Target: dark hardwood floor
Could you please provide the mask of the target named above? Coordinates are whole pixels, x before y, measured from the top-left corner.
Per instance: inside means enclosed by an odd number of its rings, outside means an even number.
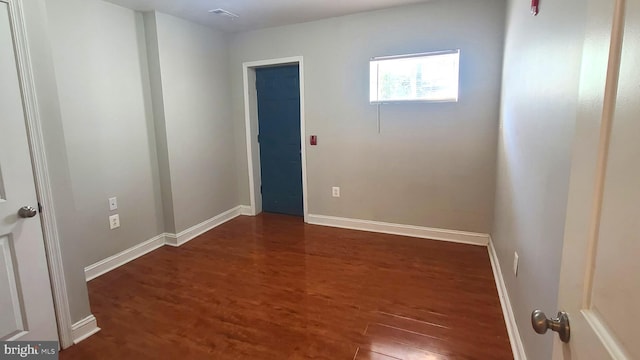
[[[513,359],[486,248],[482,247],[309,225],[304,224],[300,218],[264,214],[256,217],[239,217],[195,239],[179,248],[163,247],[88,283],[92,310],[102,331],[79,344],[61,352],[61,359],[303,359],[357,360]]]

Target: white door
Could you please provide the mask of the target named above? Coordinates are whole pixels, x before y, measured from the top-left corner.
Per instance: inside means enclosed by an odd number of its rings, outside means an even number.
[[[29,211],[22,211],[24,218],[18,215],[19,209],[24,206],[37,207],[37,199],[26,130],[26,125],[14,47],[8,2],[0,1],[0,310],[0,340],[22,340],[57,341],[58,337],[40,219],[38,215],[31,217]]]
[[[555,339],[554,359],[640,359],[640,26],[640,0],[588,0],[585,5],[589,5],[579,102],[580,106],[575,138],[560,286],[559,307],[570,314],[571,342],[564,344]]]

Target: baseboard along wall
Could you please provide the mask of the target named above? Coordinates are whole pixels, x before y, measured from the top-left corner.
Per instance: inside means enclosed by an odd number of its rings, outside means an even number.
[[[390,223],[366,220],[336,217],[322,215],[308,214],[308,223],[311,224],[349,229],[382,233],[428,239],[483,246],[487,246],[489,241],[489,234],[443,229]]]
[[[86,281],[92,280],[104,274],[159,248],[166,245],[177,247],[182,245],[202,234],[238,216],[250,213],[250,208],[247,206],[237,206],[177,234],[167,233],[163,233],[123,251],[107,258],[85,267],[85,275]]]
[[[509,297],[506,284],[503,277],[498,257],[492,241],[489,238],[488,251],[491,264],[502,309],[509,338],[512,349],[514,360],[525,360],[527,359],[522,340],[520,335],[511,303]]]
[[[97,325],[97,319],[92,315],[90,315],[85,318],[77,322],[72,325],[72,335],[73,343],[76,344],[86,339],[101,330]]]
[[[165,235],[162,234],[107,258],[85,267],[85,276],[87,281],[89,281],[112,270],[165,245]]]

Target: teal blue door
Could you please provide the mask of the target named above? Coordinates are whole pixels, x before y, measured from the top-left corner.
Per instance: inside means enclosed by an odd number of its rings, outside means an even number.
[[[302,171],[301,153],[299,69],[298,65],[281,66],[256,69],[256,80],[258,111],[260,155],[261,167],[261,185],[263,211],[299,216],[303,215]]]

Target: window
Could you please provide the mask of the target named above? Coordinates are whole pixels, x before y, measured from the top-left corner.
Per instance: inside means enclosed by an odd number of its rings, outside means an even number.
[[[370,103],[376,103],[415,101],[438,102],[456,102],[458,98],[459,74],[459,50],[449,50],[427,53],[373,58],[370,62]]]

